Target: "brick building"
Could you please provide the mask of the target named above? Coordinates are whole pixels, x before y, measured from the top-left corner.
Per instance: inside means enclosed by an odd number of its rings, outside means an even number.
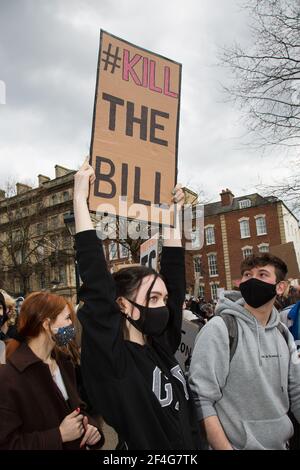
[[[298,220],[282,201],[275,197],[263,197],[256,193],[235,198],[230,189],[222,190],[220,201],[204,205],[204,244],[201,250],[188,252],[186,265],[187,271],[187,283],[190,293],[201,296],[208,300],[217,298],[217,288],[231,289],[240,280],[240,264],[243,258],[252,253],[272,251],[272,246],[293,242],[298,269],[300,265],[300,241]]]

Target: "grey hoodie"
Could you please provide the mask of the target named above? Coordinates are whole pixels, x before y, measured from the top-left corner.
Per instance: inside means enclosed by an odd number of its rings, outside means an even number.
[[[293,434],[293,426],[287,414],[290,407],[297,420],[300,421],[300,363],[292,335],[289,332],[289,347],[276,326],[279,322],[279,313],[273,308],[268,324],[264,327],[258,323],[255,317],[244,308],[244,300],[239,293],[225,292],[217,306],[216,313],[224,312],[235,316],[238,327],[238,341],[237,348],[230,363],[229,356],[229,340],[228,331],[223,319],[217,316],[210,320],[201,330],[196,339],[189,374],[189,382],[197,409],[199,420],[210,416],[217,415],[228,439],[235,449],[285,449],[287,441]],[[233,295],[240,297],[234,300]]]

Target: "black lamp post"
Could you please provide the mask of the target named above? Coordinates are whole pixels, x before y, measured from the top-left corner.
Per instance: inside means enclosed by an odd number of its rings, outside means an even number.
[[[64,215],[64,222],[69,233],[73,240],[74,258],[75,269],[76,289],[76,304],[80,303],[79,302],[79,298],[78,296],[80,285],[80,280],[78,266],[75,253],[75,241],[74,239],[76,231],[75,226],[75,219],[74,214],[73,212],[69,212],[65,214]]]

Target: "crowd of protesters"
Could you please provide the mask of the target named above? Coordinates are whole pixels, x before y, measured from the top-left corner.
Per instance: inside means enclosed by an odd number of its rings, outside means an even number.
[[[243,450],[299,448],[300,394],[300,361],[296,345],[300,339],[300,290],[286,282],[287,267],[284,261],[267,253],[247,257],[241,264],[241,281],[239,289],[223,292],[218,301],[186,295],[184,250],[176,227],[164,233],[160,273],[143,266],[127,267],[112,275],[107,267],[101,242],[92,224],[87,203],[90,186],[96,179],[92,168],[86,160],[75,176],[74,203],[77,257],[82,284],[79,294],[80,304],[77,310],[64,298],[47,292],[37,292],[15,299],[4,291],[0,292],[0,450],[36,450],[101,449],[105,439],[102,429],[102,417],[119,435],[118,449],[129,450],[199,450],[204,449]],[[175,357],[181,338],[182,319],[197,323],[200,330],[196,338],[188,375],[184,374]],[[184,200],[183,190],[178,184],[173,190],[173,201],[180,207]]]

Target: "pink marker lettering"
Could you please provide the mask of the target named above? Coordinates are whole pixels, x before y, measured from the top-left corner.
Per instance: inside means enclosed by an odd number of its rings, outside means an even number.
[[[129,81],[129,76],[130,74],[132,78],[135,83],[135,84],[140,86],[142,85],[138,76],[134,70],[133,68],[140,60],[142,56],[138,54],[136,54],[130,61],[130,53],[128,50],[124,49],[123,54],[123,72],[122,76],[123,80]]]
[[[150,61],[150,78],[149,89],[153,91],[155,91],[159,93],[162,93],[162,89],[161,88],[156,86],[155,81],[155,77],[156,65],[155,61],[151,60]]]
[[[164,69],[164,95],[176,98],[178,98],[178,93],[174,92],[170,90],[170,68],[167,66],[165,66]]]

